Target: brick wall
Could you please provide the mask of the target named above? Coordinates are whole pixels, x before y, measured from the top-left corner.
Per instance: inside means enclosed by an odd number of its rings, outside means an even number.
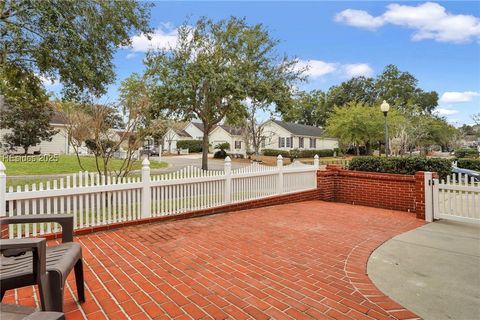
[[[317,171],[317,183],[320,194],[319,199],[327,201],[331,201],[362,205],[404,211],[415,212],[418,218],[424,218],[425,210],[424,187],[424,172],[418,172],[414,175],[407,175],[378,173],[355,171],[344,170],[337,166],[327,166],[327,171]]]

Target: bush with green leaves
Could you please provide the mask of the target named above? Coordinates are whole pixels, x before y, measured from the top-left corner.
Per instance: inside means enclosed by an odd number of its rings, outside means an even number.
[[[194,152],[192,153],[198,152],[202,152],[202,140],[181,140],[177,141],[177,149],[189,149],[189,152]]]
[[[228,155],[226,151],[222,149],[217,151],[216,151],[213,156],[214,158],[219,159],[225,159],[227,156]]]
[[[457,166],[460,168],[473,170],[478,171],[480,171],[480,159],[467,158],[464,158],[460,159],[456,159],[457,163]]]
[[[263,149],[263,155],[268,156],[275,156],[282,155],[282,157],[290,157],[290,154],[288,150],[267,149]]]
[[[419,171],[424,171],[437,172],[442,180],[451,174],[451,160],[439,158],[429,158],[420,156],[400,157],[391,157],[387,158],[383,157],[367,156],[365,157],[356,157],[351,160],[348,166],[349,170],[376,172],[412,175]]]
[[[455,150],[455,156],[458,158],[475,158],[479,157],[479,154],[478,149],[474,148],[460,148]]]
[[[302,158],[312,158],[316,155],[318,155],[320,157],[330,157],[334,155],[334,150],[330,149],[311,150],[305,149],[307,150],[300,150],[299,157]]]
[[[228,142],[224,142],[224,143],[217,144],[215,147],[215,149],[226,150],[230,150],[230,144]]]

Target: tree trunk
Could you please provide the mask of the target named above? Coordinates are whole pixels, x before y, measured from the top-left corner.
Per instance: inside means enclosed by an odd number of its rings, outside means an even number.
[[[356,151],[356,155],[359,156],[360,154],[360,149],[358,144],[356,144],[355,147]]]
[[[366,152],[367,155],[371,155],[371,146],[370,142],[366,142],[365,144]]]
[[[24,150],[24,155],[28,155],[28,152],[29,146],[23,146]]]
[[[209,138],[208,136],[210,131],[204,123],[203,143],[202,148],[202,169],[204,170],[208,170],[208,156],[209,142]]]

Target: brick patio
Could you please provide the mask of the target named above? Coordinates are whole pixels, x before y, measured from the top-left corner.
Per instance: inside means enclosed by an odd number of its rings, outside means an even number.
[[[408,319],[417,317],[381,293],[366,276],[366,262],[371,252],[389,238],[422,225],[422,221],[415,218],[413,214],[389,210],[318,201],[309,201],[184,220],[128,227],[76,237],[83,247],[86,277],[87,302],[78,306],[71,294],[75,292],[74,280],[69,278],[69,287],[65,294],[65,311],[68,319],[212,319],[245,319],[249,318],[262,319],[312,319],[380,319],[389,318]],[[4,302],[34,305],[38,299],[33,287],[7,292]]]

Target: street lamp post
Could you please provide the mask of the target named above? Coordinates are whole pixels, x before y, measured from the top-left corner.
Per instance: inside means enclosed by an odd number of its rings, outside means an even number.
[[[384,115],[385,139],[385,154],[387,158],[389,154],[388,139],[388,135],[387,116],[388,112],[390,108],[390,106],[384,99],[380,107]]]

